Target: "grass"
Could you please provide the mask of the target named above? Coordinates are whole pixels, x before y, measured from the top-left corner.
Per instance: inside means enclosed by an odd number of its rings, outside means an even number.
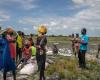
[[[75,80],[79,80],[77,79],[82,80],[100,80],[100,64],[98,64],[94,61],[88,61],[87,63],[88,69],[86,69],[82,70],[78,68],[78,66],[77,59],[73,58],[75,59],[71,58],[63,57],[59,57],[54,61],[56,62],[52,65],[50,65],[46,71],[46,75],[49,76],[53,74],[54,72],[58,73],[60,78],[62,79]]]

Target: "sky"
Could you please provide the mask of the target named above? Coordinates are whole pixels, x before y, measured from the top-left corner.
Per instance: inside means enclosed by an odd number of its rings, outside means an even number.
[[[32,34],[37,34],[38,27],[43,24],[44,25],[46,26],[48,30],[48,34],[53,35],[51,34],[58,35],[69,35],[73,33],[80,33],[81,29],[85,27],[86,29],[87,27],[87,33],[89,36],[93,36],[100,37],[100,23],[99,25],[100,17],[100,0],[0,0],[0,26],[4,29],[5,29],[10,26],[10,27],[14,27],[12,28],[17,31],[20,30],[26,33],[27,34],[34,33]]]

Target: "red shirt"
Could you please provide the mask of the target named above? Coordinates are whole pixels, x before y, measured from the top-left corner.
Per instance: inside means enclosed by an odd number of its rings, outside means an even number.
[[[24,48],[23,51],[24,55],[23,53],[24,58],[29,59],[31,57],[30,48]]]
[[[15,37],[13,36],[7,35],[7,37],[6,37],[9,42],[10,51],[11,55],[11,56],[14,60],[16,57],[16,45],[13,41],[15,40]],[[11,41],[12,41],[12,42],[11,43]]]

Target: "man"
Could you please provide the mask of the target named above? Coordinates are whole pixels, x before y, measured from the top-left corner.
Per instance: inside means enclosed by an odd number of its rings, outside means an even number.
[[[86,27],[85,29],[84,27],[81,31],[82,36],[81,37],[80,44],[80,48],[78,56],[79,60],[79,67],[82,68],[86,68],[85,56],[87,49],[88,41],[89,39],[86,33],[87,33]]]
[[[16,50],[17,51],[16,56],[16,61],[17,63],[19,59],[20,60],[22,57],[22,49],[23,45],[22,36],[22,32],[20,31],[18,31],[17,41],[17,45]]]

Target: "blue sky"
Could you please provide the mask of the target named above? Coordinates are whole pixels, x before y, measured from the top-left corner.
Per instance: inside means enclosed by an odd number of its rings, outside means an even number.
[[[53,34],[60,35],[60,34],[64,35],[68,35],[74,33],[80,33],[81,28],[86,27],[88,31],[88,35],[91,36],[99,36],[100,38],[100,23],[99,25],[100,17],[100,1],[98,0],[0,0],[0,24],[4,29],[10,26],[12,26],[17,32],[17,30],[21,30],[25,32],[27,34],[33,33],[37,33],[37,28],[38,30],[39,25],[43,24],[47,26],[48,30],[48,34]]]

